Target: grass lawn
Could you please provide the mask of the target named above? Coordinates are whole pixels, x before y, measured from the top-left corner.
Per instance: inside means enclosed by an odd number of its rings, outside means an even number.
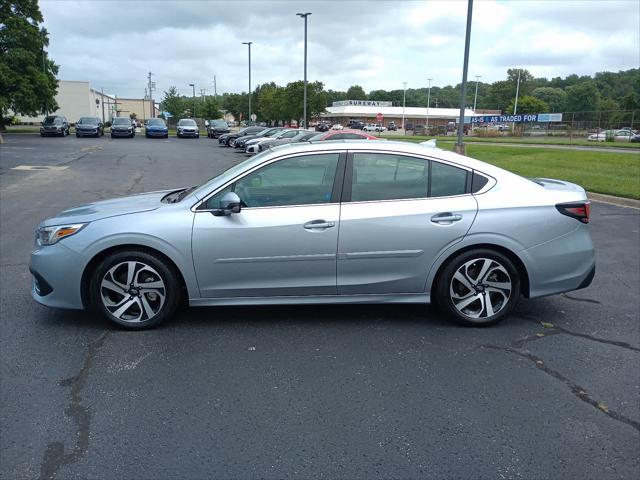
[[[467,144],[467,156],[484,161],[526,177],[538,177],[553,178],[569,181],[582,186],[588,191],[629,198],[640,199],[640,155],[598,152],[509,147],[474,144]],[[440,143],[441,148],[453,150],[454,144]]]
[[[548,137],[543,136],[539,137],[465,137],[465,143],[480,143],[484,142],[495,143],[539,144],[548,145],[572,145],[594,147],[621,148],[634,148],[640,150],[640,143],[622,142],[595,142],[589,141],[582,137],[575,137],[571,140],[567,137]],[[391,135],[381,135],[381,137],[393,140],[403,140],[415,142],[421,142],[432,138],[436,138],[439,144],[443,142],[456,142],[455,136],[439,136],[435,137],[429,136],[413,136]]]

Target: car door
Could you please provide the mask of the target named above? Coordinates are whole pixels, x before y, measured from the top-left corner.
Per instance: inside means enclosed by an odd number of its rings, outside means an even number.
[[[346,154],[333,151],[282,157],[242,175],[207,198],[196,211],[193,228],[192,245],[194,265],[202,297],[252,297],[336,294],[336,256],[340,206],[339,202]],[[241,198],[243,206],[241,212],[225,216],[214,216],[210,212],[218,207],[220,198],[231,190]]]
[[[389,153],[357,151],[349,154],[341,210],[337,265],[339,294],[420,293],[424,291],[427,274],[433,262],[446,247],[461,240],[468,231],[476,215],[477,203],[469,192],[471,172],[461,167],[420,157]]]

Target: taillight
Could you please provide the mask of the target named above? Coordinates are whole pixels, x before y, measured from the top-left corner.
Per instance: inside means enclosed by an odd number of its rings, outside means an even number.
[[[576,219],[586,224],[589,223],[590,210],[591,206],[589,200],[584,202],[574,203],[565,203],[556,205],[557,210],[562,214]]]

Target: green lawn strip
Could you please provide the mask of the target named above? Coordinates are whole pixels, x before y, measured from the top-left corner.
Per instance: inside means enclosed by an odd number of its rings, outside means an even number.
[[[620,142],[592,142],[582,138],[574,138],[570,141],[568,137],[464,137],[465,143],[480,143],[484,142],[493,143],[513,143],[539,145],[569,145],[593,147],[620,148],[630,148],[640,150],[640,143]],[[434,138],[439,142],[455,142],[456,136],[413,136],[391,135],[381,135],[382,138],[386,138],[390,140],[403,140],[415,142],[420,142]]]
[[[613,153],[601,152],[575,151],[509,147],[502,147],[483,145],[467,145],[467,154],[471,157],[484,161],[526,177],[535,177],[554,178],[569,181],[582,186],[588,191],[629,198],[640,199],[640,160],[632,155],[621,155]],[[448,149],[453,149],[453,145],[442,145]]]

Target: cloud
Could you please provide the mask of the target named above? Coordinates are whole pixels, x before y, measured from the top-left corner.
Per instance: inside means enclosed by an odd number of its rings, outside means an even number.
[[[309,12],[308,79],[324,81],[326,88],[344,90],[357,83],[366,89],[400,89],[404,80],[413,88],[426,86],[428,78],[433,78],[433,86],[460,83],[467,7],[466,1],[386,2],[375,1],[307,2],[238,1],[234,2],[193,1],[153,2],[131,1],[65,1],[62,9],[58,0],[41,0],[41,7],[50,36],[49,54],[60,66],[60,79],[87,80],[95,87],[124,97],[143,96],[149,70],[153,72],[160,99],[163,91],[174,85],[184,94],[191,94],[190,82],[212,93],[214,74],[217,79],[218,93],[247,91],[247,47],[241,43],[252,40],[252,85],[273,81],[281,85],[303,77],[303,21],[294,14],[299,11]],[[593,74],[598,71],[638,68],[639,14],[637,1],[520,1],[487,0],[474,3],[469,76],[482,75],[482,81],[489,82],[505,78],[508,67],[526,67],[536,76],[564,76],[572,73]]]

